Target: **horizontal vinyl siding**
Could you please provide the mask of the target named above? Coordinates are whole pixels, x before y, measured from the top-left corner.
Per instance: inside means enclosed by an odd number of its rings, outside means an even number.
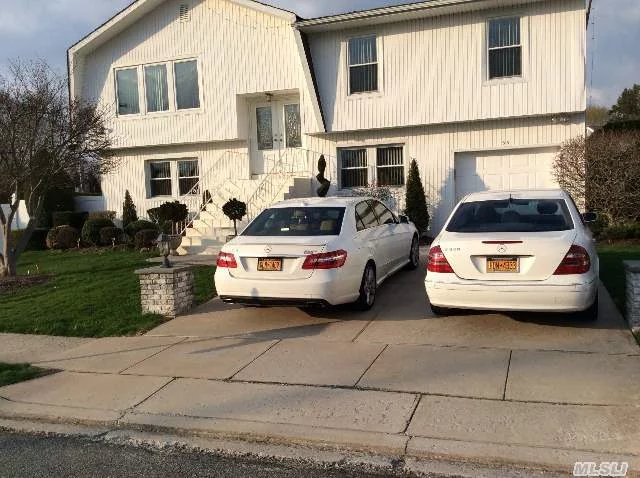
[[[83,82],[82,94],[85,98],[100,99],[116,114],[114,68],[151,63],[183,58],[197,58],[201,87],[201,110],[159,113],[134,117],[114,117],[112,124],[117,147],[129,147],[162,144],[176,144],[226,140],[242,138],[246,133],[239,124],[246,121],[248,110],[242,102],[238,108],[237,95],[288,90],[300,91],[304,117],[312,124],[309,92],[305,90],[300,57],[295,42],[294,31],[286,20],[221,0],[168,0],[135,24],[93,51],[78,67],[82,70],[76,74],[76,79]],[[178,21],[179,6],[184,3],[192,5],[191,22]],[[316,130],[305,124],[305,129]]]
[[[328,130],[341,131],[443,123],[494,118],[504,118],[581,111],[585,110],[585,0],[550,0],[516,8],[473,12],[378,25],[364,29],[331,31],[310,35],[312,53]],[[490,17],[522,15],[523,79],[486,81],[486,22]],[[381,60],[381,93],[348,96],[347,43],[349,37],[376,33],[379,38],[379,56]]]

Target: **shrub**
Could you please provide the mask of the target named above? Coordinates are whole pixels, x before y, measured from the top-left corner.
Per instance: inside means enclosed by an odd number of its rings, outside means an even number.
[[[81,236],[84,243],[92,245],[100,245],[100,229],[107,227],[115,227],[112,221],[107,219],[88,219],[83,226]]]
[[[89,212],[89,214],[88,219],[95,220],[105,220],[114,221],[116,217],[116,212],[114,211],[91,211],[93,212]]]
[[[414,158],[411,162],[407,179],[406,192],[406,200],[405,213],[408,217],[415,225],[421,235],[425,233],[429,225],[430,220],[426,195],[421,180],[417,163]]]
[[[49,229],[44,229],[40,228],[34,230],[29,240],[25,249],[27,251],[39,251],[46,250],[47,246],[46,243],[46,239]],[[14,230],[10,232],[12,238],[11,242],[15,247],[22,236],[24,232],[23,230]]]
[[[157,229],[142,229],[136,233],[134,241],[136,249],[149,248],[156,246],[156,240],[159,234]]]
[[[88,218],[89,214],[88,212],[59,211],[52,214],[53,227],[56,227],[66,225],[70,226],[80,231]]]
[[[152,229],[156,231],[156,234],[159,230],[158,225],[152,222],[144,220],[139,220],[131,223],[125,228],[126,233],[131,237],[134,238],[138,231],[147,229],[148,230]]]
[[[103,227],[99,232],[100,244],[105,246],[109,246],[113,245],[115,239],[115,244],[120,244],[124,242],[124,233],[122,229],[115,227]]]
[[[127,225],[138,220],[137,212],[136,207],[132,199],[128,190],[126,190],[125,195],[125,199],[123,205],[123,213],[122,218],[123,228],[127,228]]]
[[[586,203],[586,208],[607,216],[614,225],[640,220],[640,131],[613,131],[599,130],[587,138],[580,136],[564,143],[554,162],[553,173],[560,186],[568,191],[580,206]]]
[[[628,223],[616,224],[607,226],[599,232],[598,237],[601,240],[606,240],[610,241],[630,239],[640,239],[640,222],[630,222]]]
[[[69,249],[77,247],[78,240],[80,236],[79,232],[76,228],[66,225],[53,227],[48,233],[46,239],[46,244],[49,249]]]
[[[49,229],[53,223],[52,213],[59,211],[73,211],[75,207],[74,192],[71,188],[56,188],[48,191],[44,196],[42,209],[38,218],[39,227]]]
[[[229,219],[233,221],[235,234],[237,237],[237,221],[241,220],[247,213],[247,206],[245,203],[233,198],[223,205],[222,211]]]

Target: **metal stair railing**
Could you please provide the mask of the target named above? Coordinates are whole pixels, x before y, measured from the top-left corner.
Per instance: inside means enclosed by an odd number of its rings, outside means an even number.
[[[248,154],[234,151],[226,151],[200,179],[193,187],[187,195],[204,195],[206,190],[212,190],[216,191],[222,188],[229,183],[234,184],[230,175],[223,174],[225,167],[229,167],[229,164],[242,164],[241,159],[248,161]],[[187,229],[191,228],[195,222],[202,214],[206,210],[208,205],[213,204],[217,209],[221,209],[212,198],[203,199],[202,203],[198,211],[189,218],[180,232],[180,235],[184,235]],[[210,178],[216,178],[216,181],[209,183]]]

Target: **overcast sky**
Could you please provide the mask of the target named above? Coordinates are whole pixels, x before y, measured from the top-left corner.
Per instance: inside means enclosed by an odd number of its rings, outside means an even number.
[[[128,4],[131,0],[2,0],[2,9],[0,13],[0,70],[6,67],[8,59],[15,58],[29,59],[42,58],[61,72],[66,72],[65,59],[66,49]],[[588,86],[593,85],[589,94],[593,103],[608,106],[612,105],[623,88],[640,82],[640,0],[594,0],[593,23],[589,30]],[[394,4],[408,3],[407,1],[379,0],[275,0],[266,2],[295,12],[302,17],[311,17]],[[593,58],[594,74],[590,76]],[[595,41],[591,40],[595,33]]]

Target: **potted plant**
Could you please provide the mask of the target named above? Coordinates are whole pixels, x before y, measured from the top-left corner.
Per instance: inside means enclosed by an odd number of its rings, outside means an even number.
[[[231,240],[237,236],[237,221],[242,220],[247,213],[247,205],[243,202],[233,198],[228,201],[222,208],[223,212],[229,219],[233,221],[234,227],[234,235],[227,236],[227,241]]]

